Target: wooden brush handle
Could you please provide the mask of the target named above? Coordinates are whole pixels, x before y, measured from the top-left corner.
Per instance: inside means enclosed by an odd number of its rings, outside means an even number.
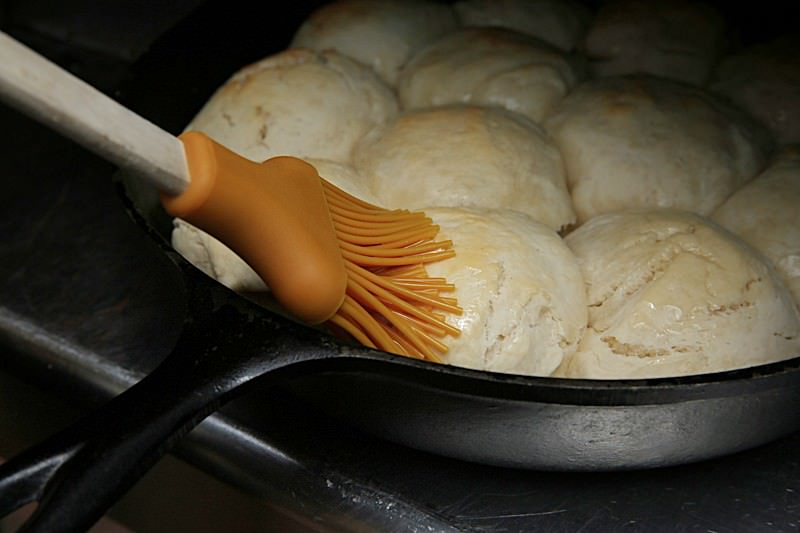
[[[160,191],[170,194],[179,194],[188,186],[189,178],[182,142],[174,136],[122,106],[112,99],[4,33],[0,31],[0,97],[14,107],[68,137],[107,160],[145,179]]]

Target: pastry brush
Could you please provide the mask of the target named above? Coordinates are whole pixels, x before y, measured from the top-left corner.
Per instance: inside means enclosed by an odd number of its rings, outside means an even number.
[[[176,137],[138,115],[9,36],[0,32],[0,94],[7,102],[136,177],[145,180],[160,192],[162,203],[168,214],[185,220],[219,239],[247,262],[263,279],[281,306],[298,320],[311,325],[326,323],[337,333],[344,334],[371,348],[436,361],[448,350],[442,338],[459,335],[459,330],[446,322],[446,315],[462,312],[455,299],[444,294],[455,288],[443,278],[429,278],[424,265],[454,256],[452,241],[435,241],[439,229],[425,213],[385,209],[362,201],[321,178],[312,165],[295,156],[277,156],[258,163],[244,158],[200,132],[187,131]]]

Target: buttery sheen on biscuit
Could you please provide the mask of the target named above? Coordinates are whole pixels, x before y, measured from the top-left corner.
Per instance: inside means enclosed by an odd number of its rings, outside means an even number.
[[[462,316],[448,315],[447,321],[461,329],[461,336],[447,340],[449,350],[445,363],[468,368],[525,375],[547,376],[576,350],[586,323],[587,309],[581,273],[574,255],[555,231],[519,212],[470,208],[425,208],[426,212],[440,228],[440,237],[452,240],[457,253],[454,258],[426,266],[431,277],[443,276],[456,286],[455,296],[465,311]]]
[[[609,379],[645,378],[699,374],[742,368],[794,357],[800,352],[800,317],[788,290],[768,260],[739,238],[705,217],[684,211],[668,209],[649,209],[606,214],[594,218],[567,236],[565,241],[575,254],[581,267],[587,293],[588,326],[577,352],[557,371],[557,375],[576,378]]]

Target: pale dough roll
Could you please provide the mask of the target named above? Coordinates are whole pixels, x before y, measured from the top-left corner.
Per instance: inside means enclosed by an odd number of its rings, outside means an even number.
[[[588,326],[577,352],[558,370],[557,375],[578,378],[607,379],[643,378],[697,374],[754,366],[800,355],[800,318],[788,290],[768,261],[743,241],[708,219],[689,212],[667,209],[622,212],[598,216],[572,232],[565,240],[578,259],[585,282],[589,312]]]
[[[735,193],[713,213],[712,218],[739,236],[770,259],[792,292],[796,303],[800,307],[800,146],[791,146],[784,149],[770,166],[754,180]]]
[[[780,144],[800,143],[800,35],[786,35],[768,42],[753,45],[723,59],[716,69],[710,86],[712,90],[724,95],[769,128]]]
[[[601,77],[637,73],[645,73],[700,85],[707,82],[716,63],[728,47],[727,29],[725,20],[719,11],[710,3],[687,0],[612,0],[601,5],[586,35],[586,51],[594,74]]]
[[[592,11],[583,3],[571,0],[460,0],[454,3],[454,8],[463,26],[488,27],[486,26],[507,28],[536,37],[557,47],[562,50],[567,51],[582,47],[584,37],[593,15]]]
[[[548,376],[565,357],[574,352],[585,327],[587,310],[582,277],[575,257],[555,231],[516,211],[454,208],[425,208],[425,212],[441,227],[439,238],[454,240],[455,258],[431,264],[426,268],[431,277],[443,276],[457,287],[455,294],[465,313],[460,316],[448,315],[447,321],[461,329],[460,337],[446,339],[450,351],[445,362],[458,366],[483,370],[528,375]]]
[[[223,243],[203,231],[180,219],[173,219],[174,226],[171,238],[173,247],[186,259],[208,275],[234,291],[255,293],[267,291],[267,287],[263,281],[250,266]],[[322,178],[349,193],[367,202],[377,204],[377,200],[364,188],[362,179],[350,165],[322,159],[306,159],[315,167]],[[267,212],[263,216],[270,216]]]
[[[446,35],[416,54],[400,73],[397,84],[397,90],[401,108],[414,109],[460,103],[496,106],[520,113],[537,122],[543,118],[546,112],[575,86],[580,76],[578,67],[566,55],[550,45],[529,36],[509,30],[494,28],[465,28]]]
[[[770,137],[748,117],[700,88],[678,82],[647,76],[627,76],[593,80],[580,85],[556,105],[544,124],[563,156],[570,190],[579,221],[583,222],[598,214],[636,207],[674,207],[708,215],[731,194],[764,168],[771,146]]]
[[[365,180],[373,194],[387,207],[418,209],[427,206],[505,208],[523,211],[556,231],[573,224],[575,216],[566,186],[561,155],[541,128],[523,116],[497,108],[484,108],[472,106],[453,106],[406,112],[379,137],[357,147],[354,158],[354,164]]]
[[[415,52],[441,35],[457,27],[456,17],[449,5],[425,0],[338,0],[319,7],[300,25],[291,42],[291,46],[321,50],[332,49],[353,58],[370,67],[388,84],[393,85],[400,69]]]
[[[215,92],[186,128],[204,132],[219,142],[251,160],[260,161],[276,155],[321,158],[349,163],[353,147],[358,141],[389,123],[397,115],[398,105],[394,93],[368,68],[347,57],[332,51],[318,52],[307,50],[290,49],[277,53],[238,71]]]

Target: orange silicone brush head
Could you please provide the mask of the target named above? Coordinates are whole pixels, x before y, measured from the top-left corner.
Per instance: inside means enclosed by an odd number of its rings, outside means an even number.
[[[439,229],[424,213],[401,210],[388,210],[368,204],[322,180],[337,238],[345,264],[348,280],[343,304],[329,320],[332,325],[347,332],[363,344],[390,352],[441,362],[440,355],[448,351],[442,337],[459,335],[460,331],[446,322],[446,314],[462,314],[457,301],[445,295],[455,288],[444,279],[428,277],[425,264],[445,260],[454,256],[452,241],[434,241]]]
[[[383,209],[357,199],[322,179],[311,165],[295,157],[276,157],[257,164],[236,154],[198,132],[187,132],[180,136],[185,148],[191,181],[187,189],[179,195],[162,194],[162,202],[169,214],[187,221],[218,238],[245,260],[263,279],[282,306],[295,317],[308,324],[328,323],[335,331],[349,335],[362,344],[385,351],[438,361],[447,350],[443,337],[460,333],[446,322],[446,315],[462,313],[455,300],[444,295],[455,288],[444,279],[428,278],[424,264],[454,256],[452,242],[434,240],[439,230],[423,213]]]

